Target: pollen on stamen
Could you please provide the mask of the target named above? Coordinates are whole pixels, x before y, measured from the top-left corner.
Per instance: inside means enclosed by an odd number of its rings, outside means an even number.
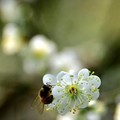
[[[97,82],[99,82],[98,78],[97,80],[96,78]]]
[[[61,105],[62,104],[57,104],[58,109]]]
[[[76,113],[76,109],[73,109],[69,111],[72,112],[74,115]]]
[[[70,77],[75,77],[72,75],[70,75]]]
[[[77,92],[77,88],[73,86],[71,86],[69,90],[70,94],[76,94]]]
[[[64,98],[64,96],[61,97]]]
[[[56,85],[61,87],[62,85],[60,83],[56,83],[58,84]]]
[[[93,71],[92,73],[91,71],[91,75],[92,75],[96,72]]]

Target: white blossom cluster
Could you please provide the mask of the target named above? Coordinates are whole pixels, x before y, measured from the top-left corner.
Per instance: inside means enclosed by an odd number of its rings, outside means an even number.
[[[52,87],[52,94],[54,98],[53,102],[52,103],[48,105],[48,109],[52,110],[56,108],[59,113],[59,114],[63,115],[69,112],[75,113],[76,111],[77,110],[81,108],[86,108],[91,100],[96,100],[99,96],[99,89],[98,89],[101,83],[101,82],[100,78],[92,73],[90,73],[90,71],[88,69],[84,68],[78,72],[78,74],[72,71],[73,72],[67,72],[61,71],[55,78],[55,76],[50,74],[46,74],[43,78],[43,82],[46,86],[49,83]]]

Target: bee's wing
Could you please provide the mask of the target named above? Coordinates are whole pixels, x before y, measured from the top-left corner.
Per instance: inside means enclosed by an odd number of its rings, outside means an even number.
[[[35,100],[33,101],[33,103],[32,103],[32,108],[34,108],[35,109],[38,110],[39,113],[43,113],[44,110],[44,103],[41,101],[41,97],[39,96],[39,93],[38,93],[38,96],[35,98]],[[40,91],[39,91],[40,92]]]

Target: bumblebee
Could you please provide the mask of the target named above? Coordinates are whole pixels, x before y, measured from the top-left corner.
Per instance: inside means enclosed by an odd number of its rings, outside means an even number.
[[[45,105],[52,103],[53,99],[52,91],[51,90],[52,86],[50,85],[43,85],[43,86],[39,91],[37,96],[33,103],[33,106],[37,108],[40,113],[42,113],[44,110],[44,105],[47,104]]]

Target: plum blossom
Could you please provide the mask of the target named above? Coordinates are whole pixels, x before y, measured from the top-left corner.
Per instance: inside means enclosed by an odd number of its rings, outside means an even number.
[[[75,69],[73,70],[77,71],[82,67],[82,63],[80,62],[80,58],[79,58],[77,53],[76,55],[76,51],[73,49],[69,48],[67,48],[63,49],[63,50],[52,55],[50,58],[49,65],[50,63],[50,70],[56,73],[59,71],[65,70],[66,71],[70,71],[68,70]],[[54,65],[53,63],[54,60]]]
[[[54,75],[48,74],[43,77],[43,82],[44,84],[48,84],[48,83],[52,85],[52,94],[54,97],[54,99],[52,103],[48,105],[48,109],[57,109],[58,113],[62,115],[63,115],[69,112],[75,113],[77,109],[85,108],[87,107],[89,102],[92,100],[96,100],[99,96],[99,89],[98,89],[101,83],[101,81],[99,77],[95,75],[89,73],[91,72],[88,69],[84,68],[78,72],[78,74],[74,72],[66,72],[62,71],[55,77]]]
[[[8,23],[7,26],[6,24],[3,30],[2,38],[1,47],[3,52],[8,55],[12,55],[20,52],[23,46],[23,41],[22,37],[20,33],[20,30],[16,24],[12,23]]]
[[[23,68],[25,72],[25,73],[30,74],[36,74],[43,73],[46,69],[48,66],[48,59],[49,61],[48,57],[49,59],[52,53],[53,55],[56,50],[56,48],[57,48],[55,43],[47,38],[46,36],[38,34],[31,38],[29,43],[25,45],[21,53],[21,55],[23,58]]]

